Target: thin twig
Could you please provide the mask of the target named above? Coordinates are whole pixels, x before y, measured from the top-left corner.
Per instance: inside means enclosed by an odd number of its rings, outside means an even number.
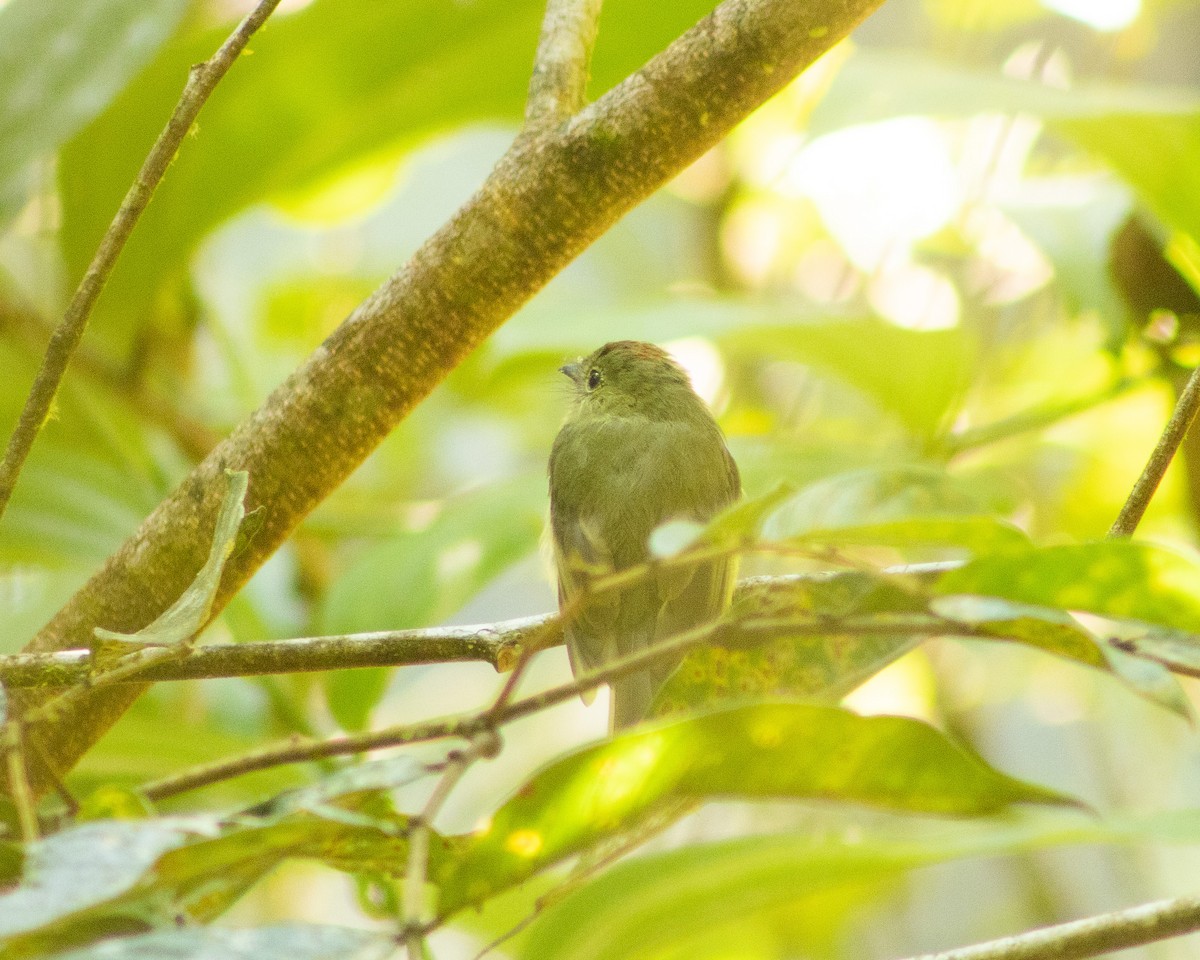
[[[29,785],[25,760],[24,741],[22,725],[17,720],[10,720],[4,727],[3,736],[8,789],[17,812],[23,841],[27,843],[37,840],[39,836],[39,830],[34,798]]]
[[[1080,960],[1193,932],[1200,930],[1200,897],[1184,897],[1149,904],[1053,926],[968,947],[914,957],[909,960]]]
[[[494,734],[480,734],[464,749],[451,752],[447,757],[441,776],[420,815],[411,820],[408,836],[408,856],[403,885],[402,913],[404,926],[401,937],[406,946],[409,960],[424,960],[424,937],[427,930],[424,890],[427,874],[431,825],[454,787],[476,759],[494,756],[497,748]]]
[[[53,401],[69,362],[84,333],[85,326],[123,248],[204,103],[251,39],[277,6],[280,0],[263,0],[245,17],[227,40],[209,60],[192,66],[182,95],[116,213],[47,348],[43,360],[0,466],[0,517],[4,512],[22,468],[40,429],[49,416]]]
[[[547,0],[546,8],[529,87],[525,116],[526,132],[534,132],[563,122],[584,106],[591,58],[596,38],[602,0]]]
[[[1180,395],[1173,412],[1156,446],[1108,534],[1108,538],[1128,538],[1134,533],[1186,433],[1200,409],[1200,366],[1193,370]]]
[[[254,772],[292,763],[302,763],[332,757],[363,753],[372,750],[467,736],[473,731],[461,717],[383,729],[362,734],[341,736],[320,740],[298,736],[228,759],[194,767],[143,785],[138,791],[151,800],[157,801]]]
[[[196,767],[141,786],[140,793],[155,801],[268,768],[329,757],[452,738],[471,739],[517,719],[548,708],[662,660],[669,660],[712,640],[731,625],[713,621],[613,661],[601,668],[583,673],[573,681],[480,713],[459,715],[418,724],[391,727],[365,733],[320,740],[295,738],[233,758]],[[937,631],[939,624],[959,636],[973,635],[969,627],[932,617],[882,621],[869,617],[836,621],[823,617],[771,622],[771,629],[793,636],[855,636],[881,634],[922,635]]]

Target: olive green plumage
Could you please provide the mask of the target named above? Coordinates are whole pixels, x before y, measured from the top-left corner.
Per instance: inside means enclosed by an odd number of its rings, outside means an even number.
[[[702,400],[693,391],[686,373],[657,346],[633,341],[611,342],[586,358],[562,368],[576,387],[573,405],[553,445],[549,463],[551,525],[561,608],[580,592],[590,575],[637,566],[648,558],[647,540],[655,528],[675,518],[704,522],[740,497],[740,477],[717,424]],[[728,605],[735,575],[735,561],[723,559],[658,573],[618,592],[586,600],[580,612],[565,624],[565,637],[574,671],[592,668],[713,619]],[[678,663],[674,661],[613,682],[611,719],[614,730],[635,723],[646,715],[659,688]]]

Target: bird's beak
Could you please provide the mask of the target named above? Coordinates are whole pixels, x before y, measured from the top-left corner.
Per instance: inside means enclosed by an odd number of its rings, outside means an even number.
[[[568,377],[577,384],[582,383],[583,371],[581,363],[578,361],[565,365],[559,368],[560,372]]]

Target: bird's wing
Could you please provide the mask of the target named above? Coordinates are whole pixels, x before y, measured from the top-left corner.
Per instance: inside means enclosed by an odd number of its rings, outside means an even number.
[[[684,632],[717,617],[730,602],[736,577],[737,557],[733,556],[700,562],[694,565],[665,570],[659,575],[657,586],[660,606],[654,636],[656,642]],[[736,501],[741,495],[740,477],[735,463],[722,444],[720,450],[721,464],[711,464],[702,474],[711,481],[695,491],[696,504],[688,519],[705,522]],[[670,663],[665,670],[662,681],[673,671],[675,665]]]
[[[586,516],[580,516],[572,520],[556,520],[554,530],[559,606],[563,610],[586,588],[589,581],[613,568],[611,555],[597,535],[599,527]],[[564,622],[564,635],[573,672],[596,667],[616,657],[615,628],[619,610],[619,596],[615,593],[607,593],[590,598]],[[588,703],[594,695],[593,690],[583,696]]]
[[[551,500],[551,529],[557,573],[559,606],[564,609],[587,588],[589,581],[616,568],[611,546],[606,540],[603,526],[595,513],[595,491],[588,481],[589,437],[580,435],[583,429],[567,424],[556,439],[549,463]],[[599,666],[617,656],[615,647],[616,621],[619,614],[619,596],[614,592],[591,598],[564,622],[564,636],[573,672]],[[591,702],[593,691],[583,695],[584,702]]]

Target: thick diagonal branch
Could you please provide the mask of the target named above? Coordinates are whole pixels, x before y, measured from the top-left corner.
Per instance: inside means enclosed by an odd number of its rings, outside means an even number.
[[[29,648],[40,652],[88,646],[93,626],[133,632],[152,620],[180,594],[205,560],[207,538],[224,489],[223,470],[238,469],[250,472],[249,511],[258,508],[259,527],[245,549],[230,560],[213,611],[219,610],[308,513],[337,487],[411,410],[490,333],[618,219],[720,140],[731,128],[842,37],[883,0],[728,0],[640,70],[564,124],[536,137],[520,138],[477,193],[402,268],[359,307],[270,398],[199,465],[36,637]],[[89,700],[88,708],[38,732],[65,771],[128,706],[138,690],[114,687]],[[36,767],[30,773],[38,785],[49,781]]]

